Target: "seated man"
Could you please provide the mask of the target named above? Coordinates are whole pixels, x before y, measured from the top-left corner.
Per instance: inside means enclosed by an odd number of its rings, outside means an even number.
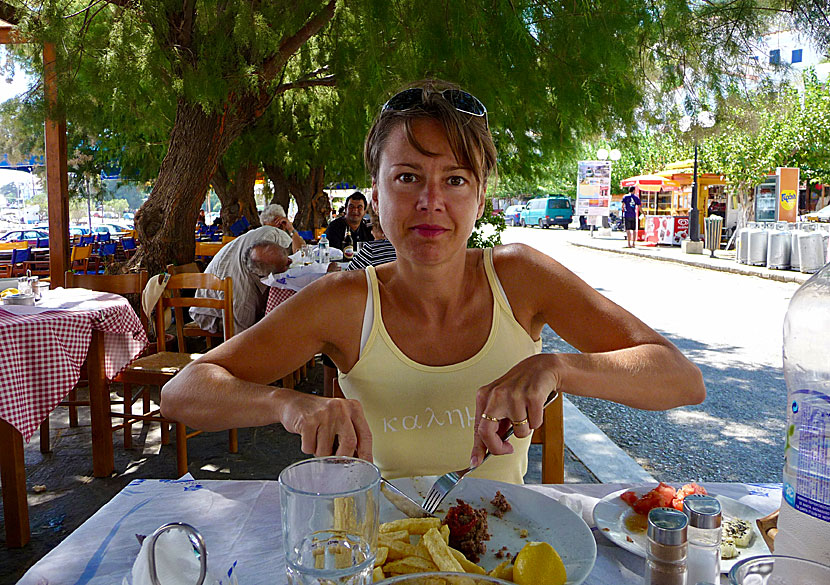
[[[360,191],[355,191],[346,199],[346,213],[344,217],[339,217],[331,222],[325,232],[330,246],[342,250],[346,231],[348,229],[351,235],[354,246],[359,242],[374,241],[370,228],[363,221],[367,208],[367,202],[365,197]]]
[[[206,268],[205,272],[213,274],[222,279],[231,276],[233,286],[233,301],[234,335],[252,326],[264,316],[268,287],[260,282],[261,278],[272,273],[281,273],[288,269],[291,262],[285,247],[268,239],[256,239],[257,232],[267,228],[265,226],[246,233],[223,247]],[[222,331],[222,314],[220,310],[203,307],[190,307],[190,315],[201,328],[216,333]],[[199,289],[195,296],[203,298],[221,298],[221,291]]]

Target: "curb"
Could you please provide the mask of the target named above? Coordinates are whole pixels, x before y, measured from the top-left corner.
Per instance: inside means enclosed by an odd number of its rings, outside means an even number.
[[[780,272],[776,271],[765,272],[748,270],[737,265],[733,266],[720,266],[692,260],[660,256],[639,252],[635,250],[618,249],[572,241],[570,244],[574,246],[619,254],[630,255],[654,260],[671,262],[705,269],[757,277],[788,283],[802,284],[813,275],[810,274]]]
[[[617,445],[585,415],[563,395],[564,434],[566,446],[601,483],[655,483],[658,481]]]

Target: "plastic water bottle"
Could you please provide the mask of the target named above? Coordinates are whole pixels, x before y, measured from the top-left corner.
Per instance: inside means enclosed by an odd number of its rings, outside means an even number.
[[[792,298],[785,318],[783,350],[784,372],[788,390],[786,455],[783,476],[783,491],[774,554],[795,556],[830,565],[830,437],[830,264],[827,264],[802,285]]]
[[[326,234],[322,234],[319,240],[317,248],[317,261],[323,264],[329,264],[329,243]]]

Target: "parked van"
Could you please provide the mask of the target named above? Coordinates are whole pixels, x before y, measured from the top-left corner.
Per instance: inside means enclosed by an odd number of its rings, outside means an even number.
[[[521,212],[520,219],[520,223],[522,227],[531,226],[538,226],[543,228],[547,228],[553,225],[558,225],[567,229],[572,220],[573,212],[573,208],[569,198],[561,195],[554,195],[548,197],[533,199],[528,202],[526,208]]]

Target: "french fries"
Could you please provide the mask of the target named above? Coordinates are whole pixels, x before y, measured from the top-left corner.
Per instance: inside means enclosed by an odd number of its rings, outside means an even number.
[[[461,573],[487,574],[483,568],[467,560],[461,552],[448,546],[449,527],[441,524],[438,518],[410,518],[380,524],[378,539],[378,549],[373,572],[373,583],[392,576],[437,571],[449,571]],[[472,585],[472,579],[461,575],[448,579],[437,579],[429,581],[429,585]]]

